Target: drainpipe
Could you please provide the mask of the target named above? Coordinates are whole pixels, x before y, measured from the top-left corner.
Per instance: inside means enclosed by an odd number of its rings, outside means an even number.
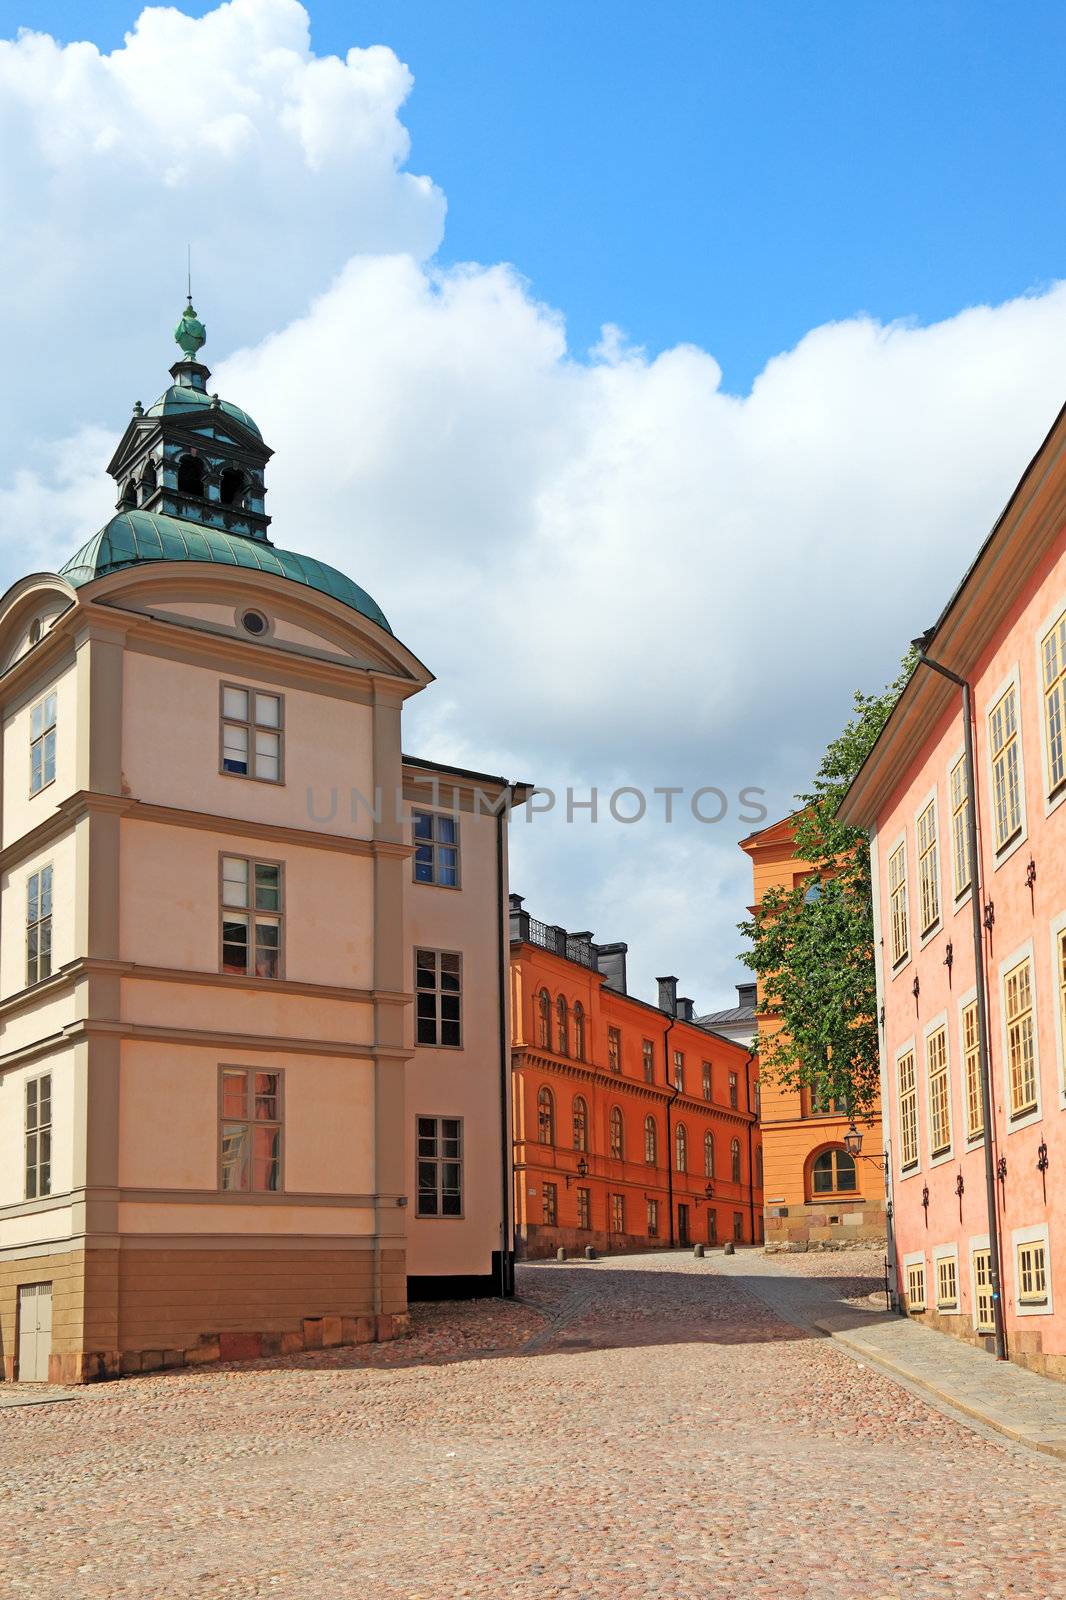
[[[964,729],[964,756],[967,786],[967,836],[971,867],[971,896],[972,930],[977,994],[979,1061],[984,1123],[983,1138],[990,1262],[995,1334],[995,1351],[998,1359],[1007,1359],[1007,1352],[1001,1287],[1002,1280],[992,1117],[993,1111],[981,904],[981,865],[978,853],[976,780],[971,719],[971,689],[967,681],[927,655],[924,650],[933,637],[931,631],[914,642],[918,652],[918,661],[961,688]]]
[[[666,1106],[666,1157],[669,1219],[669,1249],[675,1248],[675,1234],[673,1188],[673,1145],[671,1125],[671,1109],[680,1092],[680,1085],[671,1084],[668,1040],[676,1019],[672,1017],[664,1032],[664,1068],[667,1088],[674,1090]]]
[[[514,1264],[510,1225],[513,1178],[513,1144],[509,1113],[511,1080],[510,1045],[507,1029],[507,953],[509,946],[504,936],[505,897],[506,893],[503,844],[504,812],[502,808],[496,815],[497,936],[498,940],[498,1002],[501,1182],[501,1212],[499,1290],[501,1298],[513,1297],[514,1291]]]
[[[748,1124],[749,1183],[749,1203],[751,1234],[751,1241],[753,1246],[757,1243],[755,1221],[754,1176],[753,1153],[753,1137],[754,1123],[750,1120]],[[751,1094],[750,1067],[756,1058],[756,1053],[753,1051],[748,1054],[745,1064],[746,1103],[749,1115],[752,1111]]]

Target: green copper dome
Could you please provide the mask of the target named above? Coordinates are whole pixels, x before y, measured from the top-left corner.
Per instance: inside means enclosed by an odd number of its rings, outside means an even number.
[[[365,591],[338,570],[311,557],[275,548],[267,542],[221,531],[174,517],[130,509],[117,515],[64,564],[60,573],[76,588],[122,569],[149,562],[178,561],[250,568],[280,576],[327,595],[348,606],[391,633],[390,625],[375,601]]]
[[[212,410],[215,402],[212,397],[202,389],[185,384],[173,384],[144,414],[149,417],[168,415],[191,416]],[[261,433],[256,423],[246,411],[230,402],[220,400],[216,403],[221,411],[236,419],[256,437],[261,439]]]

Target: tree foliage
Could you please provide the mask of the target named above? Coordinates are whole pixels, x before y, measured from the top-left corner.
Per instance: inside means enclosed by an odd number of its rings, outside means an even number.
[[[906,657],[898,677],[880,695],[854,694],[852,718],[826,751],[809,793],[799,795],[794,827],[797,856],[811,864],[811,879],[797,886],[768,890],[752,919],[739,925],[752,947],[742,958],[761,980],[763,998],[759,1010],[780,1020],[780,1030],[760,1038],[760,1068],[789,1088],[807,1088],[819,1103],[843,1102],[858,1120],[870,1115],[879,1094],[878,1012],[874,970],[874,936],[870,862],[865,831],[845,826],[835,814],[843,796],[872,747],[913,670],[914,656]]]

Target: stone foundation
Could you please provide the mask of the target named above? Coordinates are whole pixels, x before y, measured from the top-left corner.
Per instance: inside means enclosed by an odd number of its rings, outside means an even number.
[[[822,1203],[767,1207],[764,1214],[764,1250],[769,1254],[784,1251],[829,1250],[883,1246],[886,1242],[886,1223],[883,1202],[850,1202],[842,1198],[829,1205]]]
[[[1039,1329],[1008,1327],[1006,1334],[1008,1356],[1013,1363],[1046,1377],[1066,1382],[1066,1354],[1045,1353],[1043,1349],[1043,1332]],[[951,1315],[934,1310],[907,1312],[912,1320],[993,1354],[995,1349],[994,1336],[976,1331],[968,1314]]]

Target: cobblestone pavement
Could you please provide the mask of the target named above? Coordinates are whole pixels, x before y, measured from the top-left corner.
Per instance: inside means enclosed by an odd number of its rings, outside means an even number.
[[[707,1261],[664,1255],[520,1269],[521,1304],[417,1309],[413,1334],[387,1349],[322,1352],[219,1369],[168,1373],[85,1389],[70,1403],[0,1412],[0,1598],[9,1600],[460,1600],[704,1600],[758,1596],[773,1600],[928,1600],[965,1595],[968,1600],[1059,1600],[1066,1591],[1066,1471],[1060,1463],[974,1433],[833,1347],[794,1328]],[[872,1289],[859,1260],[825,1265],[858,1302]],[[814,1273],[810,1258],[789,1258],[781,1273]]]

